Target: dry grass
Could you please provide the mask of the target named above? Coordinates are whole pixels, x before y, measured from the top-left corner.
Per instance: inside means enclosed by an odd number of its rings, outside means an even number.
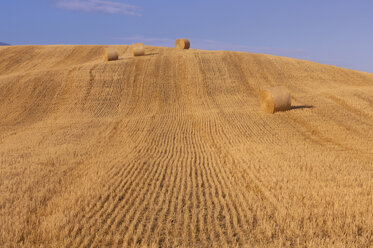
[[[151,55],[137,58],[127,57],[114,63],[103,63],[100,54],[103,46],[17,46],[0,49],[0,246],[7,247],[233,247],[368,247],[373,244],[373,176],[373,75],[299,60],[265,55],[229,52],[191,51],[186,54],[171,48],[146,47]],[[293,110],[269,115],[262,113],[258,100],[259,89],[284,84],[292,94]],[[128,54],[130,46],[115,46],[119,54]]]

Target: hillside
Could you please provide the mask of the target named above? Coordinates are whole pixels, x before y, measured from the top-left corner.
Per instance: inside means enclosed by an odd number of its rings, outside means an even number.
[[[9,46],[10,44],[2,42],[0,42],[0,46]]]
[[[129,46],[114,46],[120,53],[119,61],[103,62],[101,58],[101,46],[15,46],[0,48],[0,245],[7,247],[31,246],[80,247],[260,247],[373,246],[373,74],[359,72],[295,59],[259,54],[197,50],[179,51],[171,48],[147,47],[147,56],[131,58]],[[259,91],[266,86],[285,85],[292,93],[293,110],[270,115],[261,112],[258,100]]]

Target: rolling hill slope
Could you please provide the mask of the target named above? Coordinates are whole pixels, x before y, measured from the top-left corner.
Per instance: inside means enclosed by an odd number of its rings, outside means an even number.
[[[267,55],[232,52],[191,50],[179,51],[171,48],[147,47],[147,56],[131,58],[129,46],[115,46],[120,55],[120,60],[106,63],[101,60],[101,46],[16,46],[0,48],[0,242],[3,246],[125,247],[208,247],[305,246],[309,247],[373,245],[373,75],[305,61]],[[261,113],[257,96],[261,88],[275,85],[286,85],[292,94],[293,110],[272,115]]]

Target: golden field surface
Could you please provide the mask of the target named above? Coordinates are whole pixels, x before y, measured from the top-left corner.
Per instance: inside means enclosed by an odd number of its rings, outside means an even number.
[[[373,74],[359,72],[301,60],[260,54],[218,51],[186,50],[147,46],[147,56],[132,57],[129,46],[114,46],[119,51],[119,61],[104,62],[101,57],[102,46],[20,46],[0,48],[0,247],[293,247],[372,247],[373,241]],[[290,111],[268,114],[261,112],[258,96],[262,88],[284,84],[292,94],[292,107]]]

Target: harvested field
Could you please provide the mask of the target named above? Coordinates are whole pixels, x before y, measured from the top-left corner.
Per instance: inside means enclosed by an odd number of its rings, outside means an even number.
[[[0,48],[0,246],[7,247],[310,247],[368,247],[373,245],[373,74],[365,73],[294,59],[267,55],[232,52],[191,50],[187,52],[171,48],[146,47],[147,55],[133,58],[130,46],[112,46],[119,52],[119,60],[106,63],[102,61],[102,46],[15,46]],[[292,107],[290,111],[267,114],[262,112],[258,98],[260,89],[283,84],[292,94]]]

